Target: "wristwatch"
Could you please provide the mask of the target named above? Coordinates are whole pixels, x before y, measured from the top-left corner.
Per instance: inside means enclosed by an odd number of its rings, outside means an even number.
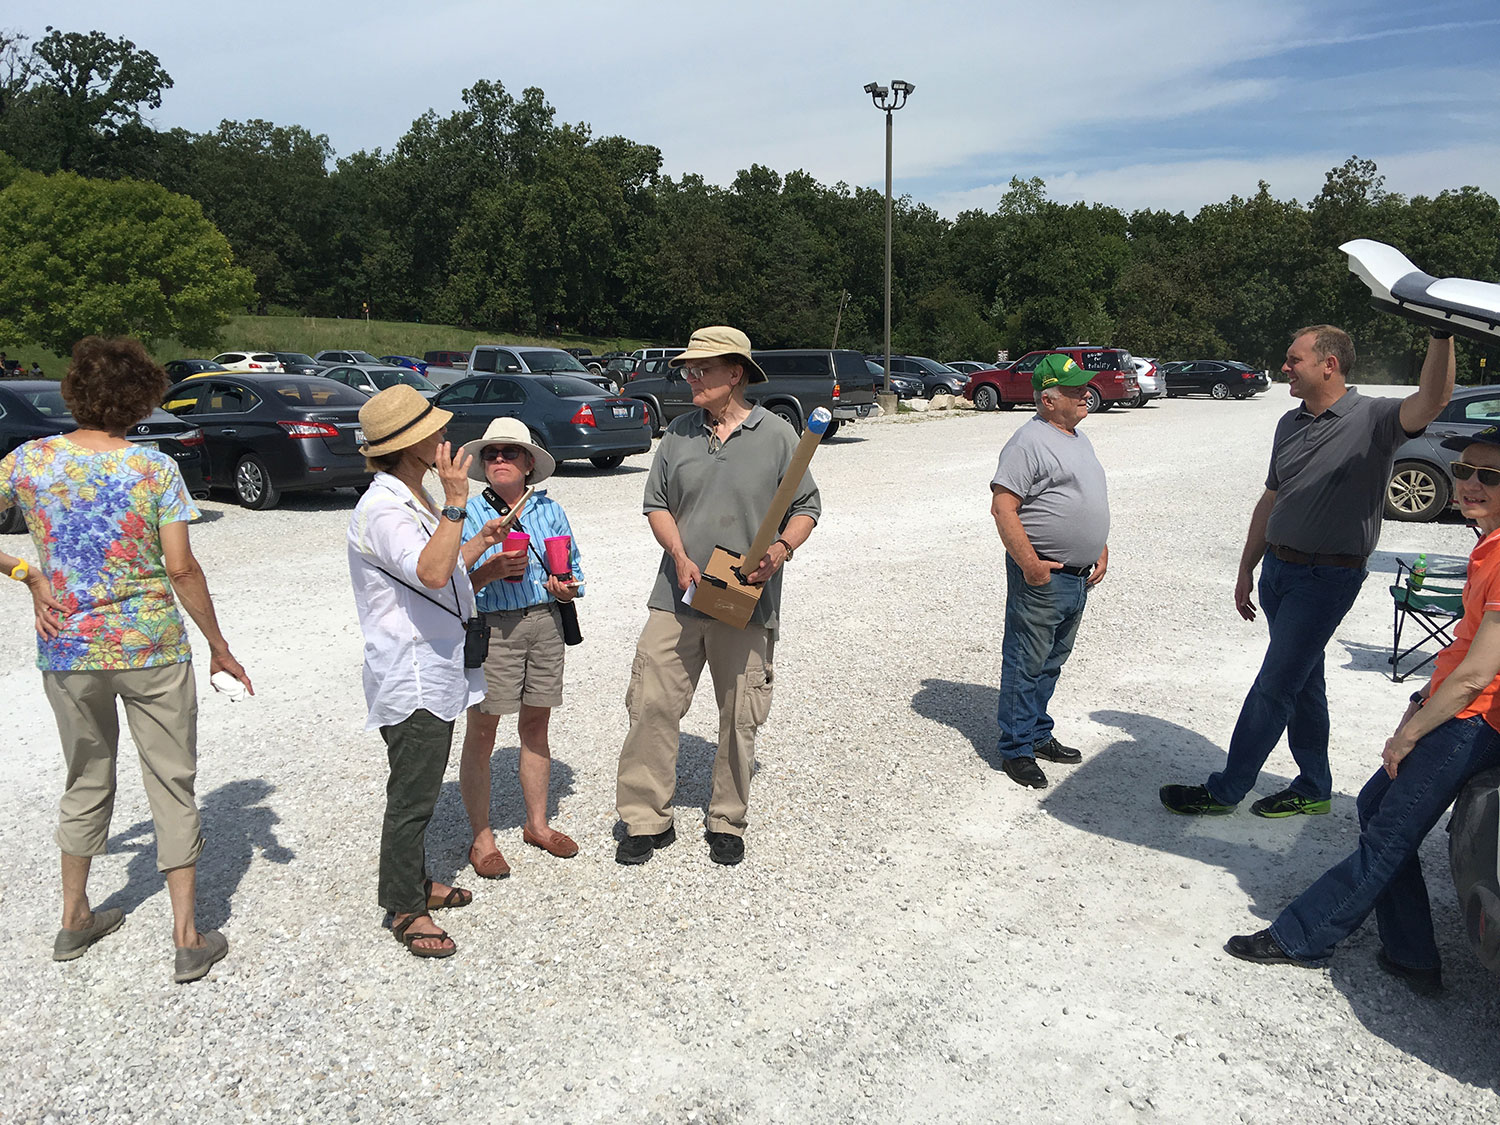
[[[454,506],[446,506],[441,511],[442,517],[449,520],[460,523],[464,521],[466,511],[462,508]]]
[[[1419,690],[1412,693],[1409,702],[1413,704],[1422,705],[1425,703],[1425,695]]]
[[[26,582],[29,576],[29,564],[24,560],[19,560],[15,566],[9,572],[9,577],[20,582]]]
[[[1435,339],[1446,339],[1451,338],[1452,332],[1447,330],[1434,327],[1430,329],[1430,336]]]
[[[786,556],[784,561],[790,561],[794,554],[793,549],[789,543],[783,538],[777,538],[774,542],[779,543],[783,546],[786,552]]]

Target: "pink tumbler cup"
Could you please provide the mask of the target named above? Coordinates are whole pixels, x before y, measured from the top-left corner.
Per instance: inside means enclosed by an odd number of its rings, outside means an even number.
[[[571,561],[570,557],[571,535],[560,535],[545,538],[545,552],[548,570],[553,575],[560,578],[566,578],[571,572]]]
[[[529,550],[530,538],[528,534],[513,531],[508,533],[502,545],[502,551],[506,553],[518,551],[525,552]],[[520,583],[524,577],[524,574],[505,579],[508,581]]]

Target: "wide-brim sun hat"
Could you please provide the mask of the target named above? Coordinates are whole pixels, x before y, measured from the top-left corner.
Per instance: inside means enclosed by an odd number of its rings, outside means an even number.
[[[485,482],[487,478],[481,454],[486,446],[518,446],[528,451],[534,459],[534,468],[528,479],[529,484],[537,484],[551,476],[556,466],[556,461],[550,453],[532,441],[528,427],[517,418],[499,418],[490,422],[481,438],[465,443],[461,448],[463,453],[469,454],[473,459],[468,469],[468,477],[478,482]]]
[[[365,440],[359,451],[367,457],[378,457],[397,452],[415,445],[443,428],[453,416],[451,412],[435,407],[411,385],[399,384],[380,391],[361,406],[358,416]]]
[[[1091,380],[1091,373],[1078,365],[1069,357],[1061,353],[1050,353],[1042,358],[1035,368],[1032,375],[1033,388],[1038,391],[1057,386],[1083,386]]]
[[[692,335],[686,349],[668,361],[671,367],[680,367],[695,360],[719,357],[732,356],[744,364],[749,384],[769,381],[765,373],[751,357],[751,344],[746,334],[735,328],[727,326],[711,326],[696,330]]]

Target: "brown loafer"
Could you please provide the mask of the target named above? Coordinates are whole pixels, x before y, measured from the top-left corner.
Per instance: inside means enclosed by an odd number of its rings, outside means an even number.
[[[563,833],[550,828],[539,834],[534,834],[528,829],[523,828],[523,842],[546,851],[555,857],[564,859],[576,856],[579,848],[575,841]]]
[[[508,877],[512,869],[498,849],[486,855],[479,855],[471,845],[468,859],[476,874],[482,878],[493,879]]]

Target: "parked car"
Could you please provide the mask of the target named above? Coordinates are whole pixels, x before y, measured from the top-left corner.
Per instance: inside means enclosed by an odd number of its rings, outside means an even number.
[[[752,358],[766,372],[768,382],[748,384],[745,396],[786,420],[800,433],[808,415],[819,406],[828,408],[834,417],[823,438],[831,438],[843,423],[870,416],[875,410],[874,380],[858,351],[824,349],[789,349],[752,352]],[[654,432],[659,433],[670,421],[693,408],[691,391],[680,368],[672,368],[667,356],[646,361],[639,376],[625,388],[628,394],[646,403]]]
[[[1205,393],[1216,399],[1246,399],[1268,388],[1270,382],[1262,372],[1238,361],[1188,360],[1162,364],[1160,370],[1166,381],[1168,398]]]
[[[423,360],[431,366],[441,366],[462,369],[467,368],[469,360],[469,352],[456,350],[432,350],[424,353]]]
[[[565,350],[547,347],[532,347],[501,345],[476,345],[470,354],[469,371],[473,375],[482,372],[507,373],[567,373],[591,382],[608,394],[618,394],[621,386],[607,374],[597,374],[588,370],[577,358]]]
[[[169,377],[175,381],[187,378],[194,375],[228,370],[222,365],[212,360],[200,359],[179,359],[166,362],[164,367]]]
[[[890,377],[891,383],[891,392],[895,394],[898,401],[924,396],[924,387],[920,379],[911,375],[901,374],[893,370]],[[874,387],[877,393],[884,393],[885,370],[882,356],[881,360],[866,359],[867,370],[871,373]]]
[[[308,375],[317,374],[322,370],[323,366],[305,353],[277,351],[273,353],[281,363],[283,372]]]
[[[633,370],[634,360],[628,353],[620,351],[611,351],[597,355],[591,355],[581,360],[587,368],[597,374],[603,373],[616,361],[623,361],[623,369],[628,368]],[[619,376],[614,376],[617,382],[622,384],[627,380]]]
[[[314,361],[326,367],[341,364],[380,366],[382,361],[367,352],[358,350],[325,350],[316,354]]]
[[[682,353],[685,349],[678,347],[668,347],[657,346],[637,349],[630,353],[631,357],[641,361],[659,358],[670,358]]]
[[[1160,373],[1157,361],[1138,357],[1131,357],[1139,390],[1135,397],[1124,404],[1133,407],[1142,407],[1150,400],[1165,396],[1166,390],[1165,379]]]
[[[1083,345],[1031,351],[1007,366],[980,372],[970,376],[964,392],[980,410],[1011,409],[1018,404],[1033,405],[1032,372],[1044,356],[1055,353],[1066,355],[1092,375],[1087,385],[1088,413],[1100,413],[1115,405],[1123,405],[1134,399],[1139,390],[1132,358],[1124,349]]]
[[[944,365],[966,375],[970,375],[977,371],[993,369],[995,364],[978,361],[966,360],[944,361]]]
[[[440,389],[467,377],[469,373],[466,369],[437,365],[429,363],[423,377]]]
[[[223,366],[226,370],[250,372],[282,372],[282,366],[275,353],[267,352],[232,351],[213,356],[213,361]]]
[[[362,366],[341,365],[320,370],[321,376],[351,387],[370,397],[379,391],[398,384],[411,385],[429,400],[440,388],[412,369],[399,366]]]
[[[892,355],[890,359],[892,372],[912,376],[922,380],[924,397],[931,398],[939,394],[962,395],[968,376],[934,360],[923,357],[902,355]],[[883,371],[885,358],[883,354],[864,357],[881,365]]]
[[[536,441],[558,461],[587,459],[599,469],[613,469],[627,456],[650,451],[652,431],[641,401],[603,394],[595,384],[572,373],[550,374],[500,373],[472,375],[440,391],[432,400],[433,404],[454,414],[448,425],[448,439],[455,446],[481,437],[489,423],[500,417],[516,417],[526,424]]]
[[[407,368],[412,370],[424,376],[429,365],[424,361],[410,356],[398,355],[387,355],[379,357],[382,364]]]
[[[587,359],[593,355],[591,348],[587,347],[569,347],[562,349],[575,357],[586,363]]]
[[[228,373],[192,378],[169,389],[164,409],[202,429],[206,441],[212,487],[232,488],[240,503],[251,509],[273,508],[284,491],[363,487],[371,479],[358,448],[364,439],[358,423],[358,409],[368,400],[362,393],[321,376]]]
[[[1454,484],[1449,464],[1459,458],[1453,451],[1442,449],[1441,442],[1446,438],[1471,434],[1488,426],[1500,424],[1500,385],[1456,388],[1448,405],[1420,436],[1408,439],[1397,449],[1384,507],[1385,517],[1396,521],[1421,522],[1433,520],[1449,508]]]
[[[51,380],[6,380],[0,387],[0,458],[26,441],[74,430],[77,425],[62,397],[59,383]],[[158,408],[125,435],[129,441],[167,453],[176,462],[189,493],[198,498],[207,497],[209,489],[204,436],[201,429]],[[25,527],[19,507],[13,506],[0,512],[0,533],[21,532]]]

